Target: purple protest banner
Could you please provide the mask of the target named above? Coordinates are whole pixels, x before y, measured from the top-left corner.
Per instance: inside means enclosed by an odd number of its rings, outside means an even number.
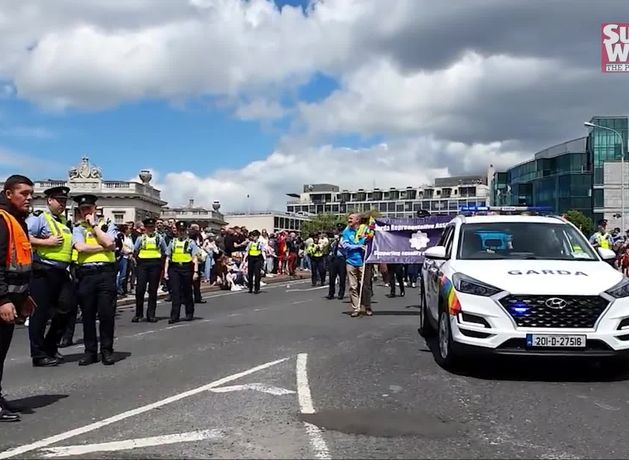
[[[376,228],[374,236],[369,246],[366,263],[373,264],[381,263],[398,264],[421,264],[423,260],[423,253],[426,248],[436,245],[440,238],[444,228],[453,218],[453,216],[432,216],[424,218],[407,218],[403,219],[387,218],[381,218],[375,219]]]

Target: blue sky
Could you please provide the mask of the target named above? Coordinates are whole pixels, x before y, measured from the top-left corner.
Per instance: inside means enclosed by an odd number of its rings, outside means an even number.
[[[12,18],[0,25],[0,177],[19,171],[37,179],[62,178],[86,153],[107,179],[129,180],[145,167],[155,171],[154,184],[170,204],[223,202],[225,210],[285,208],[286,195],[309,183],[331,183],[348,188],[426,185],[439,176],[483,173],[491,163],[501,170],[529,158],[536,150],[587,134],[582,123],[594,114],[626,114],[626,76],[603,74],[600,69],[600,22],[625,14],[622,1],[575,2],[569,10],[562,2],[486,0],[468,2],[420,0],[375,1],[371,0],[93,0],[0,1],[0,15]],[[580,24],[580,33],[575,36],[571,24]]]

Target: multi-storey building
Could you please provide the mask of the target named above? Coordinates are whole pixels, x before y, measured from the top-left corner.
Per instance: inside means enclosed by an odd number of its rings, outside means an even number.
[[[262,231],[263,229],[270,233],[275,233],[281,231],[289,231],[300,232],[303,222],[307,221],[309,217],[292,213],[287,213],[279,211],[269,211],[265,212],[239,213],[229,213],[225,215],[225,219],[231,227],[245,227],[249,230],[257,230]]]
[[[183,221],[189,224],[197,224],[202,228],[207,228],[215,232],[219,230],[222,226],[226,225],[223,214],[219,212],[221,206],[218,201],[214,201],[212,205],[212,209],[196,206],[193,199],[189,199],[188,206],[184,207],[162,208],[161,217],[164,220]]]
[[[404,188],[394,187],[383,189],[378,188],[351,190],[340,190],[339,186],[328,184],[318,184],[304,185],[302,194],[292,193],[287,195],[295,199],[287,203],[287,212],[306,215],[326,213],[344,215],[350,212],[366,212],[376,210],[384,217],[415,217],[420,210],[425,210],[435,215],[446,214],[456,214],[462,206],[483,206],[488,204],[489,190],[486,176],[459,176],[457,177],[437,178],[433,185],[417,187],[408,186]]]
[[[596,221],[603,218],[607,219],[612,227],[629,228],[629,213],[626,209],[629,205],[629,167],[625,164],[625,172],[621,174],[622,164],[621,159],[624,152],[626,163],[629,158],[627,152],[628,118],[623,116],[594,116],[590,122],[594,124],[615,130],[618,134],[606,129],[596,128],[591,129],[589,135],[553,146],[536,153],[532,159],[501,172],[496,172],[491,165],[488,174],[492,205],[522,205],[550,207],[555,213],[563,213],[569,210],[579,210]],[[624,187],[625,223],[621,222],[622,207],[621,191],[624,177]]]

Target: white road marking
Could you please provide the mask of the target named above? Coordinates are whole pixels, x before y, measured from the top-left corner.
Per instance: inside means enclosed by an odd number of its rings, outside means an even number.
[[[233,313],[228,316],[230,317],[234,317],[241,316],[241,313]]]
[[[304,289],[287,289],[286,292],[305,292],[323,289],[326,288],[328,288],[328,286],[318,286],[320,287],[315,287]]]
[[[297,305],[299,304],[311,302],[314,299],[307,299],[303,300],[291,302],[291,305]]]
[[[220,430],[205,430],[178,434],[166,435],[113,442],[94,444],[67,446],[43,449],[43,457],[47,458],[83,455],[98,452],[108,452],[134,449],[138,448],[155,446],[212,439],[219,439],[225,436]]]
[[[248,390],[252,390],[270,394],[278,396],[291,394],[295,394],[295,391],[261,383],[249,383],[251,384],[238,385],[216,388],[209,390],[215,393],[224,393],[231,392]]]
[[[297,358],[296,372],[297,376],[297,390],[300,409],[303,414],[311,414],[315,413],[310,389],[308,381],[307,368],[307,353],[300,353]],[[310,423],[304,422],[309,438],[312,447],[314,451],[314,457],[322,460],[331,459],[326,441],[323,437],[322,432],[318,427]]]
[[[243,377],[276,365],[289,359],[290,358],[284,358],[257,366],[245,371],[228,376],[202,386],[164,399],[144,406],[139,407],[88,425],[56,435],[49,437],[39,441],[0,452],[0,459],[10,458],[28,452],[46,447],[52,444],[84,434],[134,416],[139,415],[152,410],[189,397],[207,391]]]
[[[604,403],[594,402],[595,405],[602,409],[610,411],[618,411],[621,409],[618,407],[612,406]]]

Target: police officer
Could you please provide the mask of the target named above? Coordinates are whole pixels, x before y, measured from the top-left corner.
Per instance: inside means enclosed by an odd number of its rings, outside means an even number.
[[[245,250],[245,258],[248,264],[248,269],[247,273],[248,281],[249,293],[259,294],[260,290],[260,285],[261,271],[264,264],[264,255],[267,249],[259,239],[261,233],[257,230],[253,230],[249,235],[249,241]]]
[[[136,313],[131,322],[138,322],[143,320],[144,304],[144,297],[148,283],[148,292],[149,296],[148,300],[147,319],[148,322],[156,322],[157,320],[155,316],[157,303],[157,295],[162,267],[162,261],[167,251],[166,243],[163,237],[156,232],[156,221],[152,218],[148,218],[143,221],[145,232],[136,239],[134,250],[135,257],[137,261],[136,309]]]
[[[341,232],[345,229],[345,225],[339,224],[336,229],[334,235],[330,248],[329,259],[329,289],[327,299],[332,300],[335,296],[336,282],[336,278],[339,277],[339,284],[338,299],[341,300],[344,298],[347,274],[345,253],[340,243]]]
[[[57,345],[64,333],[69,316],[76,304],[75,289],[68,270],[72,257],[72,226],[64,216],[70,188],[63,186],[46,189],[44,193],[47,199],[48,210],[38,215],[32,215],[26,220],[31,243],[34,249],[33,274],[31,285],[32,296],[38,307],[30,318],[29,331],[32,362],[35,367],[55,366],[64,359],[58,351]],[[46,324],[51,319],[50,327],[46,335]]]
[[[176,223],[177,237],[171,241],[166,253],[167,255],[165,266],[165,276],[169,281],[169,285],[172,302],[171,315],[170,314],[169,325],[180,321],[181,303],[185,304],[186,321],[192,321],[194,317],[193,284],[193,280],[199,277],[199,270],[198,261],[196,255],[198,248],[195,242],[188,237],[187,230],[187,222],[181,221]]]
[[[593,246],[595,248],[599,247],[605,249],[612,249],[613,245],[613,241],[612,237],[608,231],[607,233],[607,220],[603,219],[598,222],[598,228],[597,232],[592,235],[590,239],[590,242]]]
[[[96,334],[96,318],[98,313],[99,323],[101,360],[104,365],[114,365],[113,350],[115,314],[116,282],[115,244],[116,231],[115,226],[102,220],[97,221],[95,216],[97,196],[86,194],[73,198],[78,205],[81,221],[73,230],[73,245],[78,253],[78,257],[76,273],[78,278],[78,296],[82,309],[85,351],[85,355],[79,362],[80,367],[98,362],[98,342]]]

